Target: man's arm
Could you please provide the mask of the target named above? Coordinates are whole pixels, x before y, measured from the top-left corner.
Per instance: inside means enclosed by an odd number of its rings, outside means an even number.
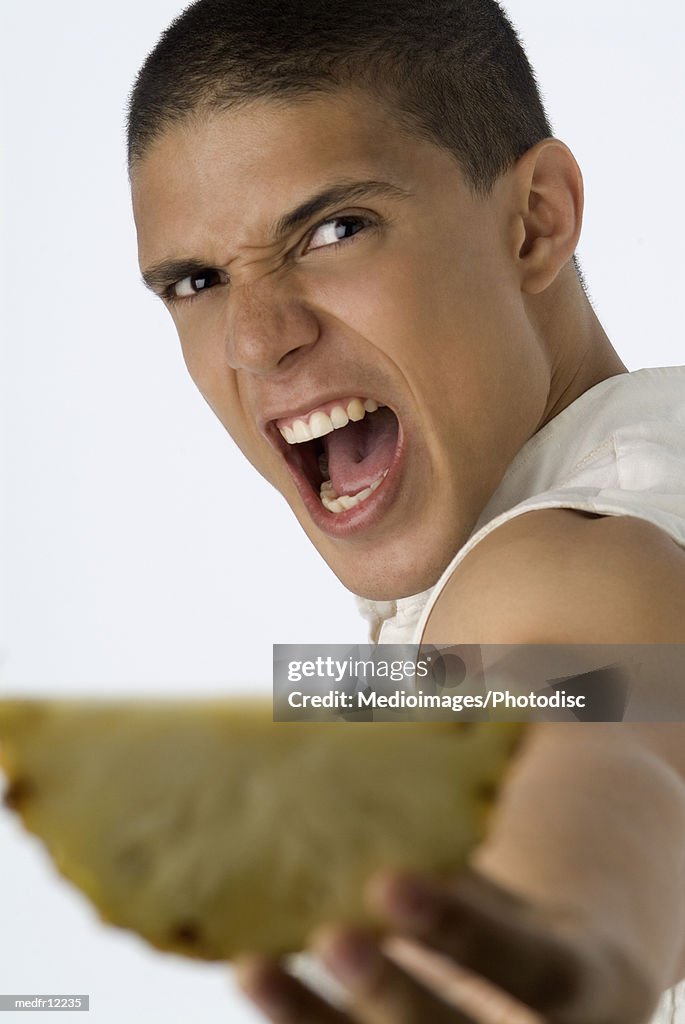
[[[451,886],[393,875],[375,880],[373,902],[391,928],[416,951],[433,950],[478,973],[542,1014],[546,1024],[644,1024],[661,991],[685,974],[685,725],[535,724],[503,793],[487,839],[474,858],[475,873],[466,872]],[[423,640],[428,643],[598,643],[685,643],[685,554],[661,530],[633,518],[594,518],[563,510],[529,512],[497,529],[466,557],[436,603]],[[274,964],[253,961],[243,966],[242,984],[272,1020],[288,1024],[472,1024],[477,1018],[441,1001],[450,984],[397,961],[395,939],[379,944],[370,937],[335,928],[320,938],[316,948],[350,995],[345,1013],[331,1008]]]
[[[618,943],[647,970],[657,992],[685,975],[685,724],[547,724],[535,726],[517,769],[504,793],[487,842],[478,852],[475,863],[489,877],[540,906],[564,906],[586,920],[590,928]],[[493,532],[464,561],[438,601],[424,637],[429,642],[492,643],[685,643],[685,552],[655,526],[631,517],[593,518],[557,509],[525,514]]]

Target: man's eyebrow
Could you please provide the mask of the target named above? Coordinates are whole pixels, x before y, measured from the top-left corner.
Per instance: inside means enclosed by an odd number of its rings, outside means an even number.
[[[277,220],[269,233],[274,240],[278,240],[306,222],[319,213],[334,206],[348,203],[357,199],[376,198],[405,199],[413,194],[389,182],[373,180],[363,181],[344,181],[331,185],[303,202],[294,209]]]
[[[412,193],[390,182],[375,180],[344,181],[333,184],[307,199],[277,220],[270,228],[269,237],[275,243],[323,211],[339,205],[347,204],[355,200],[373,198],[405,199],[410,197]],[[148,288],[159,294],[179,280],[207,269],[211,264],[193,258],[161,260],[142,272],[142,280]]]
[[[187,258],[189,259],[174,259],[164,260],[149,267],[142,272],[142,280],[147,287],[157,294],[163,293],[166,288],[188,276],[199,273],[209,267],[206,262]]]

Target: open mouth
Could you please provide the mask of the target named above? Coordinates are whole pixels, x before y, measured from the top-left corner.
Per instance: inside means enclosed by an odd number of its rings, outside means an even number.
[[[327,512],[337,517],[363,504],[381,487],[395,460],[399,441],[399,423],[394,412],[374,399],[355,398],[332,401],[304,415],[276,420],[275,425],[284,441],[284,455],[301,489],[303,484],[310,490]]]

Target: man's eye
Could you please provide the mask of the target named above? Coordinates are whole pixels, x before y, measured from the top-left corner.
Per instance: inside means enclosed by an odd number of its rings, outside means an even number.
[[[354,235],[368,226],[368,221],[358,216],[336,216],[320,224],[311,235],[307,246],[307,250],[320,248],[341,242]]]
[[[220,283],[220,276],[218,271],[207,269],[188,276],[172,285],[169,289],[169,296],[172,300],[177,299],[190,298]]]

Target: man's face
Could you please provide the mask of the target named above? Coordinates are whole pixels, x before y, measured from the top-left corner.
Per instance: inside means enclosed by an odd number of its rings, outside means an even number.
[[[510,174],[502,177],[487,200],[473,197],[455,160],[444,149],[403,132],[386,109],[365,95],[342,93],[293,101],[259,100],[228,111],[189,119],[166,131],[133,170],[133,194],[141,268],[167,303],[179,333],[186,364],[201,393],[252,464],[284,495],[308,536],[344,584],[357,593],[380,600],[405,596],[429,587],[465,540],[516,451],[540,424],[549,390],[548,363],[528,322],[516,269]]]

